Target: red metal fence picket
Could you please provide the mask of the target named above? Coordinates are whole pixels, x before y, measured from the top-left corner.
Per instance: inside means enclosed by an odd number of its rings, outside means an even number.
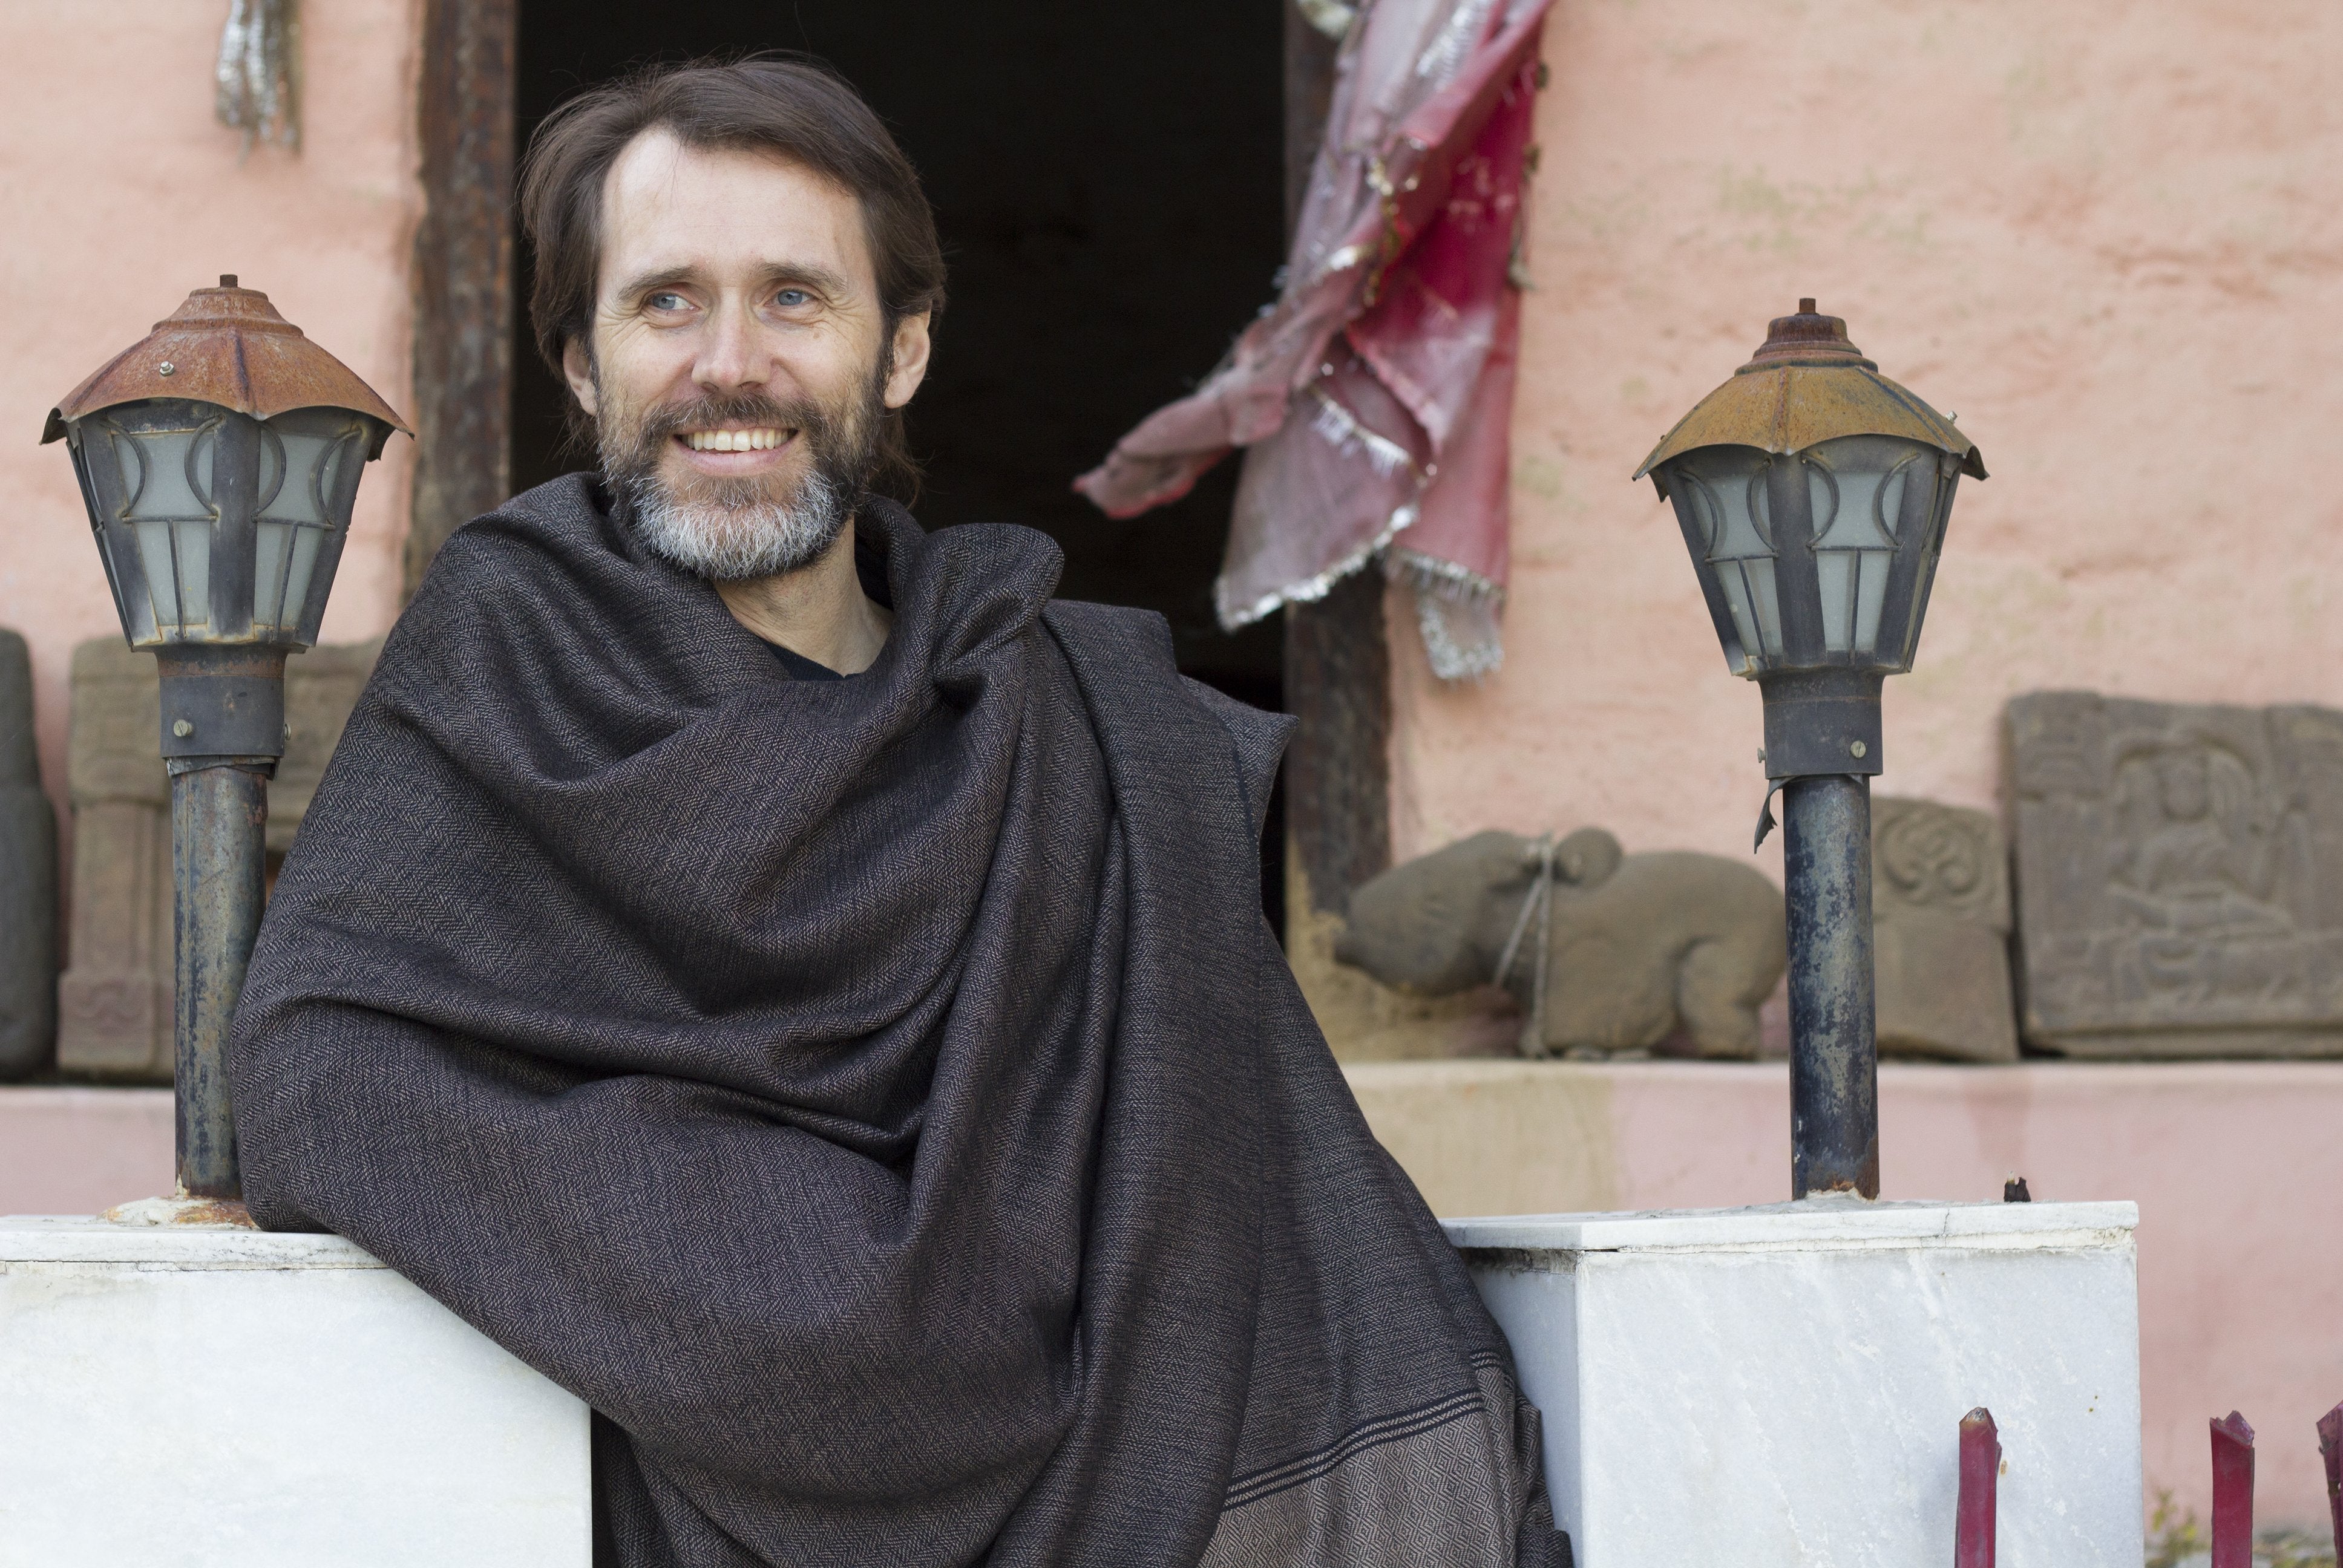
[[[1996,1535],[1997,1483],[2001,1456],[1996,1423],[1986,1407],[1973,1409],[1959,1423],[1959,1480],[1955,1568],[1995,1568]]]
[[[2227,1417],[2210,1421],[2213,1487],[2211,1537],[2211,1568],[2252,1568],[2254,1462],[2254,1432],[2240,1413],[2233,1411]]]

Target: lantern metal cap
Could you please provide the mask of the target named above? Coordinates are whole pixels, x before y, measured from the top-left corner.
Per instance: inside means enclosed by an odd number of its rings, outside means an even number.
[[[1958,459],[1962,471],[1976,479],[1987,477],[1978,449],[1955,425],[1901,386],[1885,377],[1849,340],[1843,318],[1819,314],[1807,297],[1795,314],[1772,320],[1767,340],[1732,378],[1704,397],[1666,435],[1633,476],[1636,480],[1650,475],[1663,499],[1668,494],[1664,477],[1654,470],[1678,455],[1698,447],[1731,445],[1787,456],[1845,436],[1886,435],[1934,446]]]
[[[223,275],[218,287],[198,288],[145,339],[118,355],[66,396],[48,416],[41,441],[53,443],[65,434],[67,423],[119,405],[160,397],[212,403],[263,421],[296,408],[327,407],[377,418],[387,428],[413,435],[393,409],[358,377],[281,316],[260,291],[237,286],[235,275]]]

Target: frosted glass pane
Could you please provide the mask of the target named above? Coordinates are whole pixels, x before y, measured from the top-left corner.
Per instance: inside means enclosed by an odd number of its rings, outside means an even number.
[[[142,567],[159,627],[176,627],[180,620],[176,584],[176,575],[172,548],[171,526],[168,522],[146,522],[136,525]]]
[[[128,436],[109,430],[106,434],[107,445],[115,459],[120,477],[126,509],[121,515],[127,518],[127,506],[137,498],[143,487],[146,461],[135,440]]]
[[[339,441],[338,436],[307,434],[274,427],[284,447],[285,477],[273,499],[262,510],[268,518],[320,525],[327,521],[321,505],[321,493],[332,490]]]
[[[256,626],[273,626],[278,622],[280,601],[288,558],[288,544],[296,530],[290,524],[260,522],[256,529],[255,600],[253,617]]]
[[[1765,460],[1762,455],[1747,448],[1712,448],[1690,454],[1677,466],[1675,482],[1691,481],[1700,500],[1708,557],[1712,561],[1771,557],[1774,553],[1766,508]]]
[[[1825,649],[1842,654],[1848,651],[1855,617],[1855,568],[1858,551],[1818,549],[1815,556]]]
[[[195,430],[145,431],[134,436],[116,431],[110,434],[122,468],[126,489],[135,496],[127,516],[134,520],[155,518],[209,518],[213,511],[190,485],[188,471],[190,451],[194,454],[196,483],[208,492],[213,441],[197,442]],[[126,450],[135,441],[137,451]]]
[[[208,556],[213,528],[208,521],[182,521],[170,525],[176,530],[178,549],[179,597],[186,619],[192,623],[209,623]]]
[[[1925,465],[1908,461],[1898,466],[1877,488],[1873,503],[1874,518],[1880,536],[1892,543],[1896,538],[1906,486],[1911,476],[1926,471]]]
[[[274,433],[273,427],[264,426],[259,447],[259,469],[256,491],[255,512],[256,517],[270,512],[285,477],[285,459],[281,440],[270,440],[267,436]]]
[[[287,629],[297,628],[324,536],[320,529],[305,528],[295,530],[291,568],[286,588],[281,623]]]
[[[1755,656],[1760,652],[1763,646],[1756,624],[1748,586],[1742,571],[1737,566],[1727,566],[1720,569],[1719,580],[1735,631],[1736,638],[1745,656]]]
[[[1904,474],[1900,468],[1891,475],[1874,470],[1837,471],[1826,476],[1815,467],[1809,466],[1809,483],[1814,500],[1818,549],[1893,548],[1896,506],[1899,505]],[[1832,509],[1831,481],[1836,480],[1835,508]],[[1882,517],[1882,500],[1890,501]]]
[[[1735,482],[1730,478],[1715,491],[1722,511],[1722,527],[1711,557],[1715,560],[1770,557],[1773,553],[1764,512],[1765,498],[1763,474]]]
[[[1771,559],[1759,558],[1742,561],[1724,570],[1740,573],[1747,582],[1759,630],[1759,646],[1768,658],[1779,657],[1783,650],[1775,565]]]
[[[1880,615],[1895,554],[1889,551],[1863,551],[1854,557],[1859,563],[1859,587],[1855,608],[1855,646],[1859,652],[1871,653],[1876,651]]]

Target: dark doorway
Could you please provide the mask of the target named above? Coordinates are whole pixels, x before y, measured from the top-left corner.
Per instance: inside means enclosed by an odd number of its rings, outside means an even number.
[[[923,175],[952,270],[933,370],[910,411],[910,441],[929,471],[918,514],[930,528],[980,520],[1019,522],[1048,532],[1066,551],[1062,596],[1159,609],[1171,621],[1182,669],[1243,700],[1281,709],[1281,631],[1273,619],[1232,637],[1216,627],[1209,594],[1226,532],[1236,465],[1223,464],[1180,504],[1127,523],[1110,522],[1068,488],[1138,418],[1193,386],[1271,292],[1283,250],[1282,23],[1279,0],[1051,0],[978,5],[938,0],[722,0],[651,6],[612,0],[520,0],[515,92],[519,140],[564,96],[641,62],[768,49],[802,50],[830,61],[864,93]],[[512,484],[518,490],[584,464],[561,446],[566,394],[538,359],[526,326],[527,255],[516,272]],[[1267,901],[1282,930],[1282,831],[1272,822],[1264,859]]]

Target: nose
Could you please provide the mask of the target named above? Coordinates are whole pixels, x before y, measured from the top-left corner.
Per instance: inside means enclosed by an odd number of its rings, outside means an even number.
[[[702,345],[692,371],[696,382],[711,392],[765,386],[771,377],[772,355],[752,314],[744,305],[727,300],[711,315]]]

